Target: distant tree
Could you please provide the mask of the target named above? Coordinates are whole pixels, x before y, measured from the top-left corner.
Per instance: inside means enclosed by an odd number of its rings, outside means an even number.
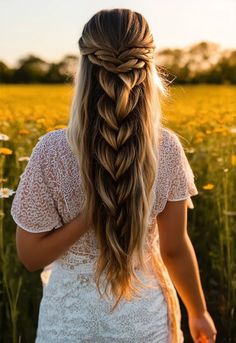
[[[51,63],[49,69],[44,78],[44,82],[49,83],[64,83],[65,81],[65,76],[60,73],[60,64],[55,63]]]
[[[225,56],[222,56],[222,57],[219,62],[218,66],[219,72],[222,76],[222,79],[226,82],[234,84],[236,84],[236,50],[234,50],[230,52]]]
[[[49,68],[49,64],[38,57],[37,57],[33,55],[30,55],[25,58],[19,60],[18,65],[19,65],[14,74],[14,81],[17,83],[39,83],[43,81],[47,72]]]
[[[12,80],[12,76],[13,72],[4,62],[0,61],[0,83],[10,83]]]
[[[187,51],[188,57],[189,81],[194,83],[198,83],[207,82],[209,75],[209,71],[214,69],[218,62],[221,56],[220,46],[218,44],[207,42],[200,42],[200,43],[190,46]]]
[[[45,76],[45,82],[52,83],[64,83],[71,82],[75,73],[77,67],[78,61],[78,57],[73,55],[67,55],[58,63],[53,63],[51,64],[47,73]]]
[[[74,55],[66,55],[62,60],[60,63],[60,73],[64,75],[69,79],[67,80],[71,80],[71,77],[72,79],[76,71],[78,63],[78,57]]]
[[[222,83],[221,68],[218,68],[218,64],[222,56],[222,52],[218,44],[207,42],[200,42],[200,43],[192,45],[184,49],[164,49],[159,52],[157,56],[157,61],[159,60],[170,72],[176,76],[176,83]]]
[[[185,50],[177,49],[163,49],[157,54],[156,59],[158,66],[159,64],[163,67],[173,76],[175,76],[176,80],[175,82],[180,83],[185,83],[188,81],[189,75],[189,70],[187,66],[188,61],[187,57],[186,52]]]

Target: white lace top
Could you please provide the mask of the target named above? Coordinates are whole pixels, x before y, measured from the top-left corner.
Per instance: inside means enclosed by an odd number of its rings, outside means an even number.
[[[84,194],[78,161],[72,151],[66,139],[66,129],[59,129],[47,133],[40,137],[32,152],[28,163],[21,177],[11,208],[11,215],[18,226],[29,232],[44,232],[60,228],[79,214],[84,200]],[[37,342],[60,342],[66,342],[64,334],[68,337],[68,330],[69,326],[65,327],[63,323],[68,323],[68,318],[77,318],[80,311],[74,312],[70,305],[70,311],[62,316],[65,320],[55,325],[55,316],[59,314],[53,310],[55,305],[58,309],[59,304],[55,297],[58,291],[55,287],[60,287],[61,297],[63,292],[68,295],[68,304],[72,305],[72,295],[67,287],[71,287],[71,277],[77,275],[77,282],[81,285],[92,285],[92,267],[98,254],[98,249],[93,231],[89,230],[52,264],[43,270],[52,270],[55,274],[46,280],[42,278],[45,288],[40,310]],[[151,224],[155,222],[157,214],[163,210],[167,202],[188,199],[188,204],[191,209],[193,205],[190,196],[198,194],[194,181],[194,176],[181,144],[177,136],[169,130],[162,128],[159,150],[158,169],[154,188],[155,200],[152,209],[149,222],[153,229],[149,233],[147,241],[150,246],[158,247],[158,233],[157,226]],[[85,337],[81,341],[77,338],[73,341],[72,335],[69,342],[105,342],[105,332],[109,331],[111,335],[107,338],[107,342],[143,342],[144,335],[144,329],[137,333],[137,340],[129,340],[124,326],[129,324],[128,331],[132,322],[123,319],[121,333],[117,335],[117,318],[114,323],[116,329],[106,329],[100,340],[93,337],[90,325],[88,340],[85,339],[86,335],[80,327],[80,337]],[[95,312],[86,314],[88,322],[94,317]],[[166,342],[164,341],[151,338],[146,342]],[[150,336],[152,323],[149,316],[150,325],[147,329]],[[152,324],[158,332],[155,319]],[[71,331],[77,332],[74,325]],[[131,336],[135,338],[135,329]],[[56,273],[57,268],[60,268],[60,273]],[[98,305],[98,313],[102,312]],[[139,341],[138,334],[142,334]],[[171,289],[172,295],[175,290]],[[182,342],[180,338],[178,342]]]

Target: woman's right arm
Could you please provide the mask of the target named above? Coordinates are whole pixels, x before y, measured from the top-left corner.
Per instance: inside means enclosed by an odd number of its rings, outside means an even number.
[[[83,212],[81,212],[78,216],[68,223],[57,229],[45,232],[36,233],[29,232],[25,230],[18,226],[16,232],[16,245],[18,257],[27,269],[28,271],[33,272],[43,268],[51,263],[55,260],[68,249],[72,245],[89,229],[89,225],[84,217]]]
[[[164,210],[157,216],[157,220],[160,242],[160,251],[162,258],[175,287],[179,294],[187,310],[191,335],[195,342],[201,342],[200,339],[203,339],[204,335],[208,338],[208,342],[215,342],[215,333],[217,332],[212,319],[208,313],[205,298],[201,284],[199,270],[196,256],[191,242],[187,232],[187,203],[185,199],[180,201],[168,201]]]

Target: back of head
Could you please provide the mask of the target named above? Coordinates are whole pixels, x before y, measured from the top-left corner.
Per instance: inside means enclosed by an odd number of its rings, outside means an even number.
[[[144,17],[140,14],[127,9],[114,9],[98,11],[86,24],[79,40],[79,48],[81,53],[71,116],[67,131],[67,137],[74,151],[78,155],[85,193],[84,209],[97,237],[99,246],[99,257],[97,262],[96,281],[99,289],[99,282],[102,272],[106,273],[107,284],[117,299],[115,308],[122,296],[129,298],[133,295],[136,289],[131,281],[132,276],[136,277],[134,266],[134,257],[136,253],[141,266],[146,269],[144,250],[148,227],[148,222],[153,200],[152,188],[154,183],[157,168],[156,149],[158,138],[157,126],[159,117],[157,102],[156,71],[154,61],[155,45],[148,25]]]

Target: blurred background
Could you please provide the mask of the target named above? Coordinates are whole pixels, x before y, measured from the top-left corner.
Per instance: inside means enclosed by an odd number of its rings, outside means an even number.
[[[194,209],[189,209],[189,219],[188,230],[196,252],[204,291],[209,310],[215,322],[218,332],[218,342],[236,342],[236,317],[235,313],[236,297],[236,245],[235,241],[236,227],[236,102],[236,0],[213,0],[193,2],[185,0],[148,0],[142,1],[88,0],[84,3],[75,0],[47,1],[34,2],[27,0],[0,0],[0,210],[0,341],[5,343],[12,342],[34,342],[37,325],[39,306],[42,295],[42,283],[47,281],[47,272],[29,273],[18,260],[15,245],[15,224],[10,214],[10,207],[21,175],[40,136],[49,131],[67,127],[73,91],[73,77],[76,71],[79,59],[78,42],[83,26],[97,10],[119,7],[129,8],[142,13],[149,23],[157,46],[156,63],[159,72],[168,82],[168,96],[161,99],[164,124],[172,129],[179,135],[194,173],[199,194],[193,198]],[[192,342],[188,328],[186,311],[180,299],[182,314],[182,325],[186,342]]]

